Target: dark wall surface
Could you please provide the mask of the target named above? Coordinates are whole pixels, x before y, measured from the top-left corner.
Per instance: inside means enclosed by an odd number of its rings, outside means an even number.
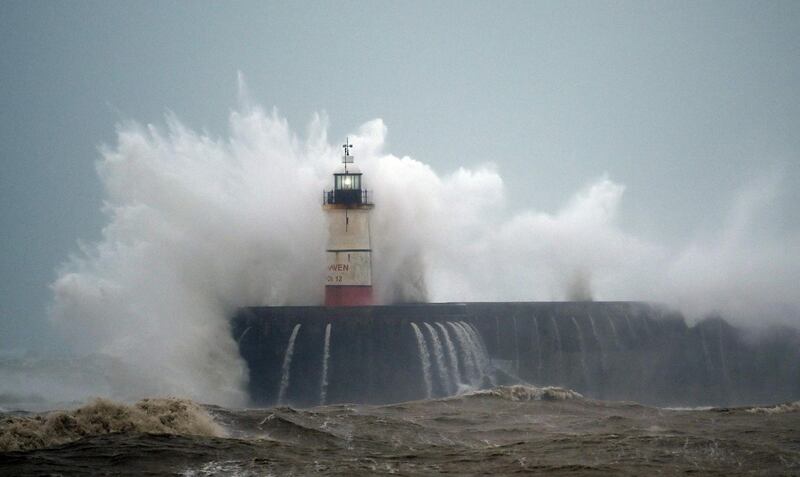
[[[342,308],[310,307],[245,307],[232,319],[232,333],[249,368],[249,392],[253,405],[289,404],[299,406],[346,402],[384,403],[442,396],[474,387],[520,383],[564,386],[596,399],[627,400],[662,406],[728,405],[770,403],[800,399],[800,338],[796,329],[778,328],[760,332],[758,339],[718,318],[709,318],[689,328],[681,315],[659,306],[635,302],[524,302],[510,303],[423,304]],[[325,365],[325,330],[330,325],[329,356]],[[292,333],[298,324],[292,352],[287,354]]]

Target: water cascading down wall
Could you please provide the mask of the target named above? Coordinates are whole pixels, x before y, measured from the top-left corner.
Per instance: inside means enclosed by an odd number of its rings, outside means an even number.
[[[778,328],[760,334],[757,339],[716,317],[689,327],[682,315],[659,306],[633,302],[539,302],[395,305],[343,308],[317,307],[253,307],[241,309],[232,320],[232,333],[249,368],[249,393],[253,405],[280,405],[309,406],[334,403],[387,403],[451,395],[472,388],[523,383],[568,387],[596,399],[627,400],[662,406],[729,405],[767,403],[800,399],[800,337],[794,329]]]

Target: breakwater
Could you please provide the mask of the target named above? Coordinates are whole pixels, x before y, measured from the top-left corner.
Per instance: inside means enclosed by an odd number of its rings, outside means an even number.
[[[630,401],[663,406],[719,406],[800,400],[800,334],[789,327],[761,331],[757,337],[716,316],[689,327],[682,315],[663,307],[640,302],[522,302],[518,303],[471,303],[403,305],[339,308],[315,307],[252,307],[240,309],[230,326],[249,369],[248,391],[253,405],[289,404],[299,406],[346,402],[385,403],[451,395],[470,388],[522,382],[569,387],[591,398]]]

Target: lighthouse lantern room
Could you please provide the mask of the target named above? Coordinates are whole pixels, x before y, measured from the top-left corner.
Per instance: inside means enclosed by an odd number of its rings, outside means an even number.
[[[334,188],[323,192],[323,208],[326,213],[328,225],[327,260],[325,290],[325,306],[361,306],[373,304],[371,273],[371,247],[369,214],[374,205],[370,201],[369,192],[362,188],[362,175],[349,151],[353,148],[348,139],[344,145],[343,165],[334,174]]]

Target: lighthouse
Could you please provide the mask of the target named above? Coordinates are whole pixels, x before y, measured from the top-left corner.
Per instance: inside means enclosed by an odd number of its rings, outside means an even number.
[[[333,189],[323,191],[323,209],[326,213],[328,226],[327,256],[325,290],[325,306],[361,306],[373,304],[371,265],[370,213],[374,206],[370,201],[369,192],[362,188],[362,175],[350,152],[353,147],[348,139],[343,146],[344,150],[342,164],[333,175]]]

